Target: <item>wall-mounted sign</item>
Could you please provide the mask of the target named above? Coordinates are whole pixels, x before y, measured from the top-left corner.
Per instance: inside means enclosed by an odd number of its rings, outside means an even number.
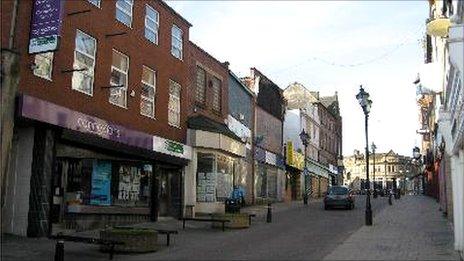
[[[242,138],[242,141],[247,142],[249,142],[251,138],[251,130],[248,128],[243,124],[232,116],[230,115],[228,115],[228,119],[227,124],[229,129],[238,136]]]
[[[88,115],[36,98],[31,96],[23,95],[22,97],[21,110],[21,116],[27,118],[47,123],[80,132],[95,135],[99,137],[128,145],[137,147],[149,150],[153,150],[153,136],[142,132],[128,129],[123,126],[119,125]]]
[[[188,159],[191,159],[191,147],[181,143],[174,141],[162,138],[157,136],[153,136],[153,150],[162,153],[177,157]]]
[[[58,50],[59,37],[61,32],[63,4],[63,0],[34,0],[32,14],[30,35],[29,48],[29,54]]]

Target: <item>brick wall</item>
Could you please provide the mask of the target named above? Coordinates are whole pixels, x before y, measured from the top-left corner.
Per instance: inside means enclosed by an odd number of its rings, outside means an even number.
[[[188,78],[188,67],[186,59],[188,54],[189,24],[164,4],[158,1],[134,1],[132,28],[126,26],[115,19],[115,1],[109,1],[103,0],[100,9],[86,1],[64,1],[64,11],[60,47],[55,53],[53,67],[52,82],[35,76],[30,68],[34,60],[34,55],[28,55],[29,28],[31,16],[32,1],[19,1],[19,6],[17,36],[17,47],[21,55],[19,92],[45,100],[140,131],[184,142],[186,134],[186,118]],[[95,75],[93,90],[93,97],[71,89],[71,81],[72,73],[62,73],[62,70],[72,69],[73,65],[76,32],[77,28],[97,39]],[[109,90],[100,87],[109,86],[113,48],[123,53],[129,57],[127,108],[122,108],[109,103]],[[140,101],[142,68],[143,64],[156,71],[155,119],[140,115]],[[181,98],[181,124],[180,128],[168,126],[168,115],[169,83],[170,78],[182,85]],[[159,12],[159,42],[157,46],[144,38],[144,31],[145,7],[147,3]],[[183,46],[184,60],[179,60],[171,55],[171,28],[174,23],[183,31]],[[85,10],[91,11],[74,15],[68,14]],[[107,34],[126,33],[122,35],[108,37]],[[135,93],[135,98],[128,95],[133,89]],[[4,41],[4,32],[2,32],[2,44]],[[2,8],[4,3],[9,1],[2,1]],[[4,18],[2,9],[2,23]]]
[[[228,68],[227,64],[224,64],[219,61],[195,44],[189,41],[189,77],[188,92],[190,107],[189,105],[188,112],[189,116],[200,115],[206,116],[216,121],[224,124],[224,120],[227,118],[228,110]],[[199,67],[206,71],[206,81],[205,102],[203,103],[196,101],[196,75],[198,66]],[[213,95],[212,82],[214,76],[219,79],[221,83],[221,108],[220,112],[213,110]]]

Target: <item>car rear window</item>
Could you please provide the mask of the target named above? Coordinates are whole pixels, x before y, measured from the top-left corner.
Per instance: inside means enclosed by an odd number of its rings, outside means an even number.
[[[348,189],[343,187],[332,187],[331,189],[330,187],[328,194],[331,195],[343,195],[348,194]]]

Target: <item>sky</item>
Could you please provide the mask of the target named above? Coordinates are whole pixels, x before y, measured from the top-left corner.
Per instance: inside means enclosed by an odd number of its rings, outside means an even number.
[[[355,98],[361,84],[370,95],[373,103],[369,119],[369,143],[374,142],[377,146],[377,152],[386,152],[391,149],[400,154],[410,156],[414,146],[420,144],[420,137],[415,133],[419,126],[415,89],[413,84],[423,60],[422,40],[425,30],[425,20],[428,15],[428,1],[363,1],[354,1],[167,1],[170,5],[193,25],[190,29],[190,39],[219,60],[230,62],[230,69],[240,76],[249,75],[249,67],[256,67],[283,89],[293,82],[299,82],[312,91],[319,91],[321,95],[332,95],[338,91],[341,112],[343,119],[343,155],[351,155],[355,149],[363,151],[365,146],[364,117],[362,110]]]

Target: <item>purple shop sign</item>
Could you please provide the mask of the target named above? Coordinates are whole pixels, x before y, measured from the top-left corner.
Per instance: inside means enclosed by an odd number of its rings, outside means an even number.
[[[153,136],[142,132],[128,129],[120,125],[114,124],[104,120],[78,112],[69,109],[31,96],[23,95],[21,99],[20,115],[23,117],[47,123],[69,129],[98,136],[102,138],[122,143],[128,145],[153,151]]]
[[[63,0],[34,0],[30,32],[29,54],[56,50],[58,47],[58,42],[61,30],[62,22]]]

